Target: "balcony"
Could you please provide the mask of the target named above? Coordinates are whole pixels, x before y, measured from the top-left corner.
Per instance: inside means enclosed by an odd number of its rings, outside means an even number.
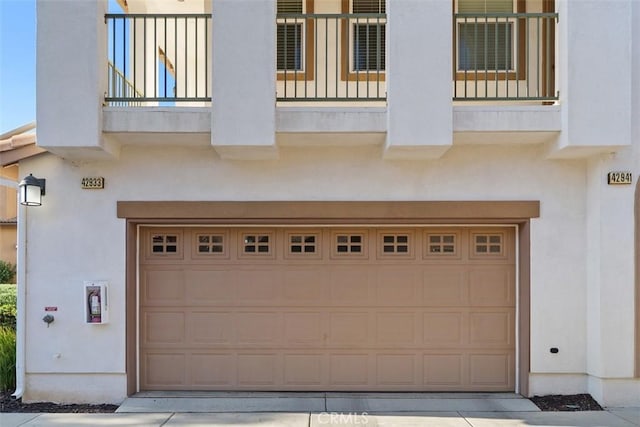
[[[556,101],[559,95],[555,89],[555,28],[558,17],[558,13],[455,13],[453,22],[454,44],[453,67],[453,101]]]
[[[105,101],[108,106],[146,107],[153,106],[204,106],[211,102],[211,58],[210,53],[211,14],[107,14],[105,18],[108,30],[108,85]]]
[[[364,101],[373,102],[386,100],[385,66],[385,43],[386,13],[354,13],[350,14],[277,14],[277,102],[355,102]]]
[[[392,18],[381,1],[364,2],[369,8],[354,8],[356,1],[278,1],[272,23],[264,24],[269,8],[265,7],[259,13],[229,1],[212,19],[212,14],[108,14],[108,90],[103,117],[103,131],[120,144],[175,144],[180,134],[180,145],[213,145],[224,156],[235,159],[233,149],[250,151],[262,146],[271,153],[279,146],[335,145],[383,145],[392,158],[414,157],[417,150],[423,150],[425,158],[437,157],[453,144],[499,143],[504,144],[546,143],[555,139],[562,128],[558,98],[555,70],[557,13],[544,11],[538,3],[528,8],[536,12],[494,13],[457,10],[461,0],[456,1],[453,15],[447,5],[422,6],[424,17],[410,16],[411,28],[394,33],[386,31]],[[406,23],[409,8],[396,7],[397,22]],[[431,9],[441,18],[426,27],[414,26],[430,17]],[[388,99],[386,86],[393,82],[395,93]],[[431,123],[413,131],[408,130],[417,123]],[[434,129],[440,129],[438,139],[433,137]],[[249,116],[253,126],[245,126]]]
[[[276,100],[280,103],[323,103],[384,105],[386,98],[386,28],[387,16],[383,7],[374,13],[292,13],[284,9],[276,15]],[[105,101],[108,106],[144,107],[149,106],[207,106],[211,101],[211,14],[107,14],[108,38],[108,88]],[[557,13],[453,13],[453,58],[452,100],[466,102],[553,102],[558,100],[555,71],[555,29],[558,17]]]

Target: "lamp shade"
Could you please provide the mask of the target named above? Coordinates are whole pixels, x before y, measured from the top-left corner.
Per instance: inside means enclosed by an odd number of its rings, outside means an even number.
[[[40,206],[42,203],[42,197],[45,193],[45,179],[38,179],[31,174],[24,178],[19,184],[19,197],[20,204],[27,206]]]

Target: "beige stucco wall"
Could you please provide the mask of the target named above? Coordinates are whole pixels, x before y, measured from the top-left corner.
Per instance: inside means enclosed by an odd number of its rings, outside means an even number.
[[[13,224],[0,224],[0,260],[8,262],[15,265],[16,261],[16,233],[17,227]]]
[[[8,219],[17,217],[16,189],[0,184],[0,219]],[[18,166],[9,166],[7,167],[0,167],[0,178],[10,181],[17,182],[18,180]]]
[[[15,264],[16,262],[16,230],[17,228],[15,224],[0,224],[0,259]],[[16,218],[17,214],[16,189],[5,185],[0,185],[0,220],[4,220]],[[8,166],[10,167],[0,168],[0,179],[16,182],[18,179],[18,166]]]

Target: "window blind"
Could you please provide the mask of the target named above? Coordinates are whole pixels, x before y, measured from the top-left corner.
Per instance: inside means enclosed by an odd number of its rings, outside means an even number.
[[[385,0],[352,0],[352,13],[386,13],[386,9]]]
[[[353,57],[354,69],[357,71],[381,71],[385,70],[385,25],[381,24],[356,24],[354,28],[354,42]]]
[[[277,13],[303,13],[303,0],[277,0]]]
[[[458,13],[513,13],[513,0],[458,0]]]
[[[458,23],[458,66],[459,70],[498,71],[507,71],[513,69],[512,37],[513,29],[513,24],[509,22],[483,22],[473,23]]]
[[[282,71],[287,70],[302,70],[302,24],[296,23],[277,24],[277,69]]]

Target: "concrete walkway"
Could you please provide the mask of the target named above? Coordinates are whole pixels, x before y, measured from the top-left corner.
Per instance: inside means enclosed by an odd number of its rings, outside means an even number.
[[[102,426],[147,426],[151,427],[172,426],[315,427],[364,426],[487,427],[555,426],[562,427],[640,427],[640,408],[611,409],[606,411],[568,412],[542,412],[527,399],[515,394],[502,393],[266,393],[144,393],[125,400],[115,414],[38,414],[0,413],[0,427],[37,426],[47,427]]]
[[[38,414],[0,413],[0,427],[37,427],[114,426],[151,427],[180,426],[191,427],[210,426],[285,427],[392,426],[457,427],[517,427],[540,426],[575,427],[640,427],[640,408],[633,410],[628,409],[605,411],[575,412],[442,412],[370,414],[366,413],[285,413],[279,412],[247,413],[124,413],[102,414]]]

